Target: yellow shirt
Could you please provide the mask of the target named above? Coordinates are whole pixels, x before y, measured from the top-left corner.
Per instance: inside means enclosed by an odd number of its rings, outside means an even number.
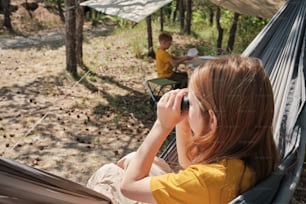
[[[157,73],[158,77],[170,77],[173,73],[173,68],[171,64],[170,65],[170,61],[172,57],[168,52],[159,48],[156,51],[156,61]]]
[[[173,173],[152,177],[150,185],[152,193],[157,203],[162,204],[221,204],[230,202],[233,199],[240,193],[245,191],[252,186],[253,174],[251,170],[247,167],[245,168],[243,161],[236,159],[229,159],[227,160],[223,160],[218,163],[205,165],[199,164],[190,166],[186,169],[179,172],[177,174]]]

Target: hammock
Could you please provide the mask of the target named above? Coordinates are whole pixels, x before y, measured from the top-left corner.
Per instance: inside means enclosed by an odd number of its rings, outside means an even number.
[[[248,191],[234,199],[231,203],[289,203],[300,177],[305,153],[305,139],[306,111],[304,107],[305,99],[305,70],[306,59],[305,55],[306,45],[306,0],[289,0],[276,14],[268,24],[243,53],[244,56],[253,56],[261,59],[271,80],[275,95],[275,110],[274,130],[275,140],[281,153],[281,163],[277,169],[271,176]],[[109,199],[102,195],[94,191],[83,186],[65,179],[34,168],[23,165],[11,160],[0,158],[0,203],[15,204],[21,203],[25,204],[30,203],[56,203],[60,204],[77,203],[110,203]],[[170,162],[175,160],[175,141],[173,141],[163,153],[161,156]]]
[[[278,146],[280,153],[281,162],[276,171],[270,177],[247,192],[233,200],[232,203],[289,203],[300,178],[305,154],[306,135],[305,131],[306,121],[305,96],[305,84],[306,62],[305,52],[306,50],[306,0],[289,0],[276,14],[269,23],[254,40],[243,53],[243,55],[256,57],[262,60],[265,68],[270,77],[274,93],[275,101],[275,114],[273,123],[274,127],[274,138]]]
[[[26,204],[45,203],[68,204],[84,203],[89,204],[111,204],[110,200],[106,197],[96,192],[81,185],[49,173],[12,161],[1,157],[0,162],[0,203],[7,204]]]

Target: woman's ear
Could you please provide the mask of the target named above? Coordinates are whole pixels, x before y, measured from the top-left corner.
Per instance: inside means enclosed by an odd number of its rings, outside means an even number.
[[[209,126],[211,131],[215,131],[217,128],[217,119],[215,113],[214,114],[213,110],[209,109],[208,111],[209,115]]]

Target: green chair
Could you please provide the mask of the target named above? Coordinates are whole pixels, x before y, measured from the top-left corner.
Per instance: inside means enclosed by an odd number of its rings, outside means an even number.
[[[151,105],[155,107],[156,107],[157,103],[163,94],[173,89],[177,83],[178,82],[165,78],[152,78],[154,79],[147,80],[145,83],[145,85],[149,93],[150,98],[149,100]]]

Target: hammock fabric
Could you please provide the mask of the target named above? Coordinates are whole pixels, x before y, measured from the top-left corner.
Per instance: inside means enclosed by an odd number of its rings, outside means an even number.
[[[306,120],[305,97],[305,84],[306,62],[305,52],[306,50],[306,0],[289,0],[276,14],[269,23],[254,40],[243,53],[243,55],[256,57],[261,59],[271,80],[275,97],[274,136],[281,155],[281,162],[278,168],[270,177],[247,192],[235,199],[232,203],[289,203],[300,178],[305,154],[306,133],[305,132]]]
[[[0,158],[0,203],[5,204],[34,204],[38,203],[69,204],[85,203],[88,204],[107,204],[111,203],[108,198],[96,192],[81,185],[65,179],[37,169],[3,158]]]
[[[306,0],[289,0],[276,14],[268,24],[243,53],[244,56],[253,56],[261,59],[271,80],[275,95],[275,107],[276,113],[274,122],[275,132],[274,130],[275,139],[281,153],[281,163],[276,171],[269,178],[233,200],[231,204],[242,203],[289,203],[300,177],[305,153],[305,139],[306,111],[304,107],[305,101],[305,70],[306,59],[305,54],[306,46]],[[38,203],[56,203],[60,204],[77,203],[110,203],[109,199],[102,195],[78,184],[65,179],[19,163],[2,158],[0,158],[0,203],[15,204],[21,203],[25,204],[29,203],[33,204]],[[176,150],[174,141],[163,153],[161,157],[165,158],[170,163],[177,160],[175,156]]]

